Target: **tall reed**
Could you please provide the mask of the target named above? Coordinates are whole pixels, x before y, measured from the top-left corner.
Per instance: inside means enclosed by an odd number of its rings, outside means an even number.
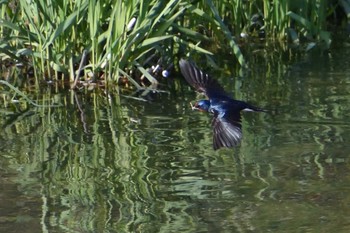
[[[177,55],[193,52],[211,55],[212,53],[204,48],[207,44],[227,45],[242,66],[246,66],[246,61],[237,43],[239,36],[245,35],[269,39],[285,40],[290,37],[294,41],[301,39],[315,42],[322,41],[329,47],[331,40],[330,34],[326,29],[327,16],[335,9],[333,2],[304,0],[293,1],[289,0],[252,1],[236,0],[205,0],[201,1],[179,0],[162,1],[156,0],[113,0],[41,1],[14,0],[0,2],[0,58],[4,61],[19,61],[26,62],[35,67],[37,81],[44,79],[57,79],[68,76],[71,83],[81,74],[76,72],[78,65],[82,64],[86,80],[111,82],[116,81],[122,76],[128,79],[137,88],[142,88],[135,79],[135,73],[143,76],[151,83],[158,83],[153,75],[151,67],[159,63],[165,69],[175,61]],[[82,60],[84,50],[88,56]]]

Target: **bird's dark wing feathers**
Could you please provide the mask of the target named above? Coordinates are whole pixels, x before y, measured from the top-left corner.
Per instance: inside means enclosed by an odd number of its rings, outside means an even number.
[[[213,146],[214,150],[216,150],[222,147],[233,147],[238,145],[242,138],[241,122],[241,118],[240,113],[236,111],[237,112],[228,112],[223,116],[217,115],[219,114],[214,113],[214,117],[212,121],[213,133]]]
[[[216,150],[222,147],[233,147],[239,144],[242,138],[241,120],[240,111],[251,111],[264,112],[265,110],[251,105],[245,102],[237,100],[234,100],[225,93],[224,90],[215,79],[212,79],[209,75],[204,73],[191,62],[181,59],[179,63],[182,75],[184,76],[188,83],[198,91],[204,93],[210,100],[210,107],[206,110],[214,114],[212,122],[213,134],[213,148]]]
[[[209,99],[218,95],[225,95],[225,92],[223,88],[216,80],[211,78],[209,75],[204,73],[191,62],[181,59],[179,63],[180,65],[180,69],[182,74],[190,85],[195,88],[198,92],[204,93]]]

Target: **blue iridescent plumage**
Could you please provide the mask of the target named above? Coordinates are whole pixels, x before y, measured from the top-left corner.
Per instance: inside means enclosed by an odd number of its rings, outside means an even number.
[[[204,93],[208,98],[208,100],[198,100],[192,107],[192,109],[211,113],[213,116],[212,124],[213,130],[213,146],[214,150],[224,147],[234,147],[239,143],[242,137],[241,122],[241,118],[240,111],[248,111],[261,112],[265,110],[251,105],[245,102],[233,99],[227,95],[221,85],[216,80],[211,78],[209,75],[204,73],[191,62],[181,59],[179,63],[181,72],[187,82],[199,92]]]

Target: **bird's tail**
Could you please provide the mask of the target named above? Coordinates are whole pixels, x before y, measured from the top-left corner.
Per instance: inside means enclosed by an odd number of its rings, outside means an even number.
[[[253,112],[267,112],[267,110],[257,107],[254,106],[249,104],[245,103],[244,108],[243,107],[242,111]]]

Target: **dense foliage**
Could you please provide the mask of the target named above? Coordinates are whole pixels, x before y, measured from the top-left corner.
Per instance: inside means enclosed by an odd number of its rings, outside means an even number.
[[[1,15],[0,26],[0,56],[3,69],[17,62],[33,68],[37,82],[44,79],[53,80],[68,80],[76,85],[78,80],[95,83],[99,81],[103,85],[110,82],[123,80],[134,85],[137,89],[141,89],[139,77],[152,84],[157,84],[157,74],[166,76],[179,56],[184,56],[190,52],[210,55],[209,45],[227,46],[235,56],[240,65],[246,66],[246,62],[238,45],[237,38],[249,39],[254,38],[273,40],[288,40],[298,44],[301,39],[311,42],[322,43],[329,47],[331,40],[330,34],[327,30],[327,21],[334,16],[338,19],[342,16],[334,14],[349,9],[348,1],[339,1],[342,5],[338,7],[338,1],[286,0],[254,1],[234,0],[204,0],[200,1],[180,0],[163,1],[155,0],[108,0],[70,1],[66,0],[52,1],[5,0],[0,2]]]

